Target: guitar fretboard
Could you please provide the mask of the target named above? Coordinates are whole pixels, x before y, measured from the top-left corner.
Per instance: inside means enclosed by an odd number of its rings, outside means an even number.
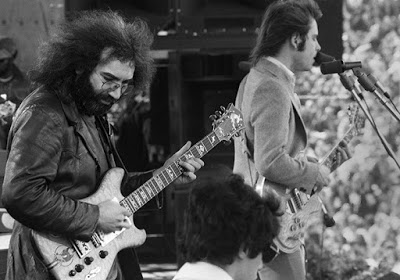
[[[326,155],[321,164],[331,169],[332,167],[336,162],[336,157],[338,148],[340,143],[343,141],[347,143],[349,143],[353,137],[357,135],[357,132],[355,128],[353,127],[351,127],[346,133],[344,137],[334,146],[330,152]]]
[[[181,168],[179,162],[195,157],[196,158],[201,158],[217,145],[221,140],[217,136],[215,132],[213,131],[194,145],[183,155],[179,159],[163,169],[157,176],[154,176],[133,192],[122,200],[120,201],[120,205],[123,206],[133,214],[175,180],[183,173]]]

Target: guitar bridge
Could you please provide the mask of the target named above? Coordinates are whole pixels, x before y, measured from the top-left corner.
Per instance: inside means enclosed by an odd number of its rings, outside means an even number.
[[[95,247],[96,248],[98,248],[100,245],[101,247],[101,244],[102,240],[100,236],[96,231],[91,238],[91,241]]]

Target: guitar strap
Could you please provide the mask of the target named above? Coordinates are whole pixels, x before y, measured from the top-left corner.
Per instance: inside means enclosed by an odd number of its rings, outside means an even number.
[[[255,168],[256,172],[256,177],[257,181],[254,180],[252,170],[250,164],[251,161],[254,165],[253,153],[250,150],[248,146],[247,141],[246,130],[244,130],[244,131],[241,135],[240,139],[242,150],[242,152],[246,155],[249,172],[251,186],[255,188],[256,192],[260,194],[260,196],[263,196],[264,192],[263,193],[264,188],[263,188],[265,180],[265,178],[259,174],[257,170]],[[236,105],[241,112],[242,110],[242,106],[244,95],[244,91],[247,80],[248,74],[243,80],[240,85],[238,90],[238,94],[236,102],[237,103]]]

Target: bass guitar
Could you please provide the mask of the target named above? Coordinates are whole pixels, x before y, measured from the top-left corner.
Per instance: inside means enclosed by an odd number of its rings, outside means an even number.
[[[132,225],[130,228],[107,234],[97,230],[89,242],[68,239],[64,237],[42,232],[32,231],[32,239],[44,263],[55,278],[59,280],[71,279],[82,280],[106,280],[118,252],[126,247],[137,247],[144,243],[146,238],[146,231],[136,228],[133,222],[133,214],[181,175],[182,171],[178,162],[192,157],[201,158],[222,141],[229,141],[231,137],[239,135],[240,131],[244,129],[242,113],[231,104],[227,108],[221,107],[222,112],[218,112],[219,118],[214,120],[212,132],[194,145],[178,160],[165,168],[158,175],[154,176],[126,197],[121,196],[120,186],[125,173],[122,168],[113,168],[107,171],[96,193],[80,201],[92,204],[98,204],[106,200],[115,199],[131,213],[128,219]]]

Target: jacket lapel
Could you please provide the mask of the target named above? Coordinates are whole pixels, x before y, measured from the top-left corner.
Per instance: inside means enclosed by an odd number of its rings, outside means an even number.
[[[274,63],[264,58],[259,61],[255,67],[255,69],[263,73],[267,72],[271,75],[276,77],[281,80],[283,80],[285,84],[287,84],[290,89],[289,97],[291,101],[294,113],[296,120],[298,120],[299,124],[296,129],[298,129],[304,140],[307,147],[307,134],[304,122],[301,116],[300,109],[300,103],[299,99],[296,99],[294,91],[295,85],[295,77],[291,76],[283,69]]]
[[[86,124],[85,124],[80,116],[80,115],[77,108],[74,103],[70,104],[66,104],[62,102],[61,102],[63,110],[68,121],[70,125],[74,127],[76,133],[79,135],[88,151],[95,161],[99,169],[99,161],[97,157],[95,152],[96,148],[93,141],[91,139],[91,135]]]

